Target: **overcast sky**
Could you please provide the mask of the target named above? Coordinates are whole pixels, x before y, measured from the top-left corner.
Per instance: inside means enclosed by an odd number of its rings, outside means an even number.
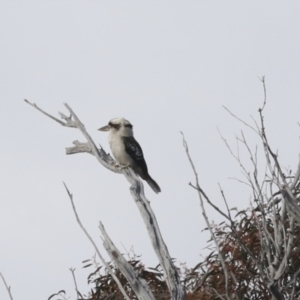
[[[193,268],[205,256],[208,236],[201,231],[205,228],[196,192],[187,184],[194,179],[183,148],[180,131],[184,132],[199,175],[201,185],[217,206],[225,208],[219,193],[218,182],[224,188],[230,206],[243,209],[249,206],[252,191],[228,177],[242,178],[239,167],[221,141],[217,126],[235,150],[235,136],[243,129],[252,148],[260,142],[254,134],[230,116],[221,106],[226,106],[246,121],[251,123],[251,116],[258,118],[257,111],[263,102],[263,89],[259,77],[265,75],[268,95],[265,117],[270,142],[274,149],[279,149],[279,156],[283,165],[295,170],[298,162],[300,107],[300,34],[299,1],[139,1],[0,1],[0,135],[1,139],[0,238],[0,269],[12,289],[14,300],[35,299],[47,299],[51,294],[63,289],[75,300],[75,292],[69,268],[74,266],[80,291],[87,292],[86,277],[90,270],[82,269],[81,261],[90,258],[95,251],[78,226],[62,183],[64,180],[72,193],[82,221],[99,246],[103,255],[107,256],[101,244],[98,222],[102,221],[109,235],[122,252],[132,247],[148,267],[158,264],[141,217],[129,193],[129,185],[123,176],[112,173],[102,167],[92,156],[85,154],[66,156],[64,151],[75,140],[86,141],[78,130],[63,127],[39,113],[22,100],[26,98],[55,116],[61,111],[66,113],[63,103],[68,103],[72,107],[96,142],[109,151],[106,133],[97,132],[97,128],[106,124],[112,117],[125,117],[134,124],[135,137],[142,145],[151,175],[161,186],[163,192],[157,196],[146,184],[146,194],[155,212],[171,256]],[[210,219],[217,223],[224,220],[209,209]],[[0,282],[0,299],[9,299],[4,287]],[[242,155],[247,166],[249,155]],[[262,173],[265,165],[261,159],[260,164]]]

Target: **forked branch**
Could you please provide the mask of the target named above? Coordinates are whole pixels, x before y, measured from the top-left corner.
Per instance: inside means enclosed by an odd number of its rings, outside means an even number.
[[[106,268],[109,273],[115,281],[118,286],[119,289],[122,293],[125,299],[130,300],[118,278],[116,276],[113,271],[103,257],[100,252],[96,244],[83,225],[80,219],[78,214],[73,200],[73,196],[69,191],[65,183],[64,184],[65,188],[68,194],[69,198],[71,202],[72,208],[76,218],[77,222],[93,246],[98,256],[103,264]]]
[[[13,299],[11,291],[11,287],[7,285],[6,281],[3,275],[2,274],[1,272],[0,275],[0,276],[4,284],[10,298],[10,300],[14,300]]]
[[[184,290],[180,280],[180,276],[177,269],[174,264],[162,236],[154,213],[144,193],[143,185],[139,177],[129,168],[121,168],[117,166],[111,156],[105,152],[102,148],[98,149],[83,125],[75,113],[67,103],[65,106],[68,110],[71,116],[67,118],[64,114],[60,113],[61,117],[66,121],[63,122],[40,109],[36,104],[32,104],[28,100],[24,100],[29,104],[50,118],[66,127],[74,127],[80,130],[87,140],[87,143],[74,142],[74,147],[67,148],[67,154],[72,154],[85,152],[94,155],[98,161],[98,162],[111,171],[117,173],[122,173],[131,185],[131,194],[139,209],[142,216],[152,243],[153,248],[157,256],[164,273],[164,276],[170,292],[172,300],[182,300],[184,296]]]

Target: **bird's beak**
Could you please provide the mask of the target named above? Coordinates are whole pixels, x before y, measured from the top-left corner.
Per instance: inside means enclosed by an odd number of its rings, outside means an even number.
[[[107,125],[98,129],[100,131],[109,131],[110,127],[111,126]]]

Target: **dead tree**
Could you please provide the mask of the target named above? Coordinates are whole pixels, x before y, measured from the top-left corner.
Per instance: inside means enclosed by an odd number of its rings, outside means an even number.
[[[265,160],[265,166],[263,173],[263,180],[259,179],[258,152],[257,147],[252,151],[243,132],[236,138],[239,147],[243,147],[248,154],[252,165],[252,170],[247,170],[239,155],[239,151],[235,153],[221,134],[221,137],[232,155],[239,165],[245,178],[239,181],[249,187],[252,193],[252,207],[247,210],[240,211],[237,215],[242,216],[238,222],[233,216],[228,206],[225,194],[220,186],[220,192],[227,210],[223,211],[217,207],[205,192],[198,179],[198,175],[189,152],[188,146],[183,136],[183,142],[187,155],[195,176],[195,184],[190,184],[198,194],[203,215],[215,246],[215,251],[201,264],[202,274],[194,290],[211,291],[209,298],[202,299],[274,299],[280,300],[287,299],[300,299],[300,281],[298,277],[300,273],[300,262],[298,258],[300,254],[299,238],[300,230],[300,201],[299,197],[300,189],[300,160],[295,175],[286,175],[279,161],[278,155],[274,152],[268,140],[264,123],[263,111],[266,104],[266,90],[264,78],[262,78],[264,93],[263,107],[259,109],[259,122],[254,121],[254,125],[249,124],[239,118],[230,111],[224,107],[232,116],[256,133],[261,143]],[[216,226],[211,224],[205,210],[205,202],[216,210],[226,221],[222,225]]]
[[[184,297],[184,290],[182,286],[179,273],[172,260],[167,247],[163,239],[154,213],[144,193],[143,184],[137,175],[129,168],[120,168],[115,162],[110,155],[105,152],[103,148],[98,148],[86,130],[83,124],[67,103],[65,106],[71,115],[68,117],[62,113],[59,113],[63,121],[60,120],[40,109],[37,105],[26,100],[24,101],[53,120],[65,127],[75,128],[81,131],[87,142],[83,143],[76,141],[73,142],[74,146],[66,149],[66,154],[88,153],[96,157],[99,163],[110,171],[124,175],[131,185],[130,190],[132,197],[136,204],[142,216],[155,252],[163,271],[165,280],[172,300],[182,300]],[[101,222],[99,227],[101,231],[103,239],[103,245],[112,260],[128,281],[135,293],[138,299],[147,299],[151,300],[155,298],[145,282],[131,266],[122,256],[107,234]],[[73,207],[75,214],[76,211],[71,193],[67,191],[72,202]],[[123,294],[126,299],[129,299],[124,290]],[[98,251],[101,261],[103,259],[99,251]],[[122,290],[120,282],[117,286]],[[80,221],[77,214],[76,213],[77,220]]]
[[[151,276],[144,275],[142,279],[136,266],[124,259],[106,232],[101,222],[99,227],[104,241],[104,247],[117,268],[124,276],[138,299],[162,299],[243,300],[259,299],[282,300],[288,300],[300,299],[300,236],[300,161],[294,174],[289,170],[284,170],[280,163],[278,155],[272,148],[268,140],[264,122],[263,112],[266,105],[266,89],[263,77],[264,101],[262,106],[259,110],[259,122],[254,121],[252,125],[240,119],[228,109],[224,107],[231,115],[245,126],[253,130],[259,139],[265,163],[262,173],[261,167],[258,163],[258,148],[251,148],[243,131],[236,139],[239,149],[236,154],[225,138],[221,136],[227,148],[242,170],[245,179],[238,179],[239,182],[247,185],[251,191],[252,197],[251,207],[240,211],[234,216],[228,205],[225,193],[219,185],[220,194],[225,204],[225,211],[216,206],[213,201],[205,192],[203,186],[199,183],[197,171],[189,152],[187,143],[183,135],[183,142],[185,150],[195,176],[195,182],[189,184],[194,188],[198,195],[203,216],[215,247],[205,260],[192,269],[187,271],[182,281],[179,276],[179,272],[173,263],[162,237],[154,214],[149,203],[144,194],[143,184],[131,169],[122,169],[117,166],[112,158],[101,148],[97,148],[84,126],[69,106],[64,104],[70,113],[70,118],[60,113],[62,121],[48,114],[35,105],[26,100],[25,101],[55,121],[66,127],[73,127],[79,129],[86,138],[87,143],[73,142],[74,146],[66,149],[67,154],[72,154],[84,152],[94,155],[99,162],[110,171],[123,174],[131,185],[130,191],[133,198],[138,207],[146,225],[148,233],[164,274],[166,285],[160,287],[159,292],[168,290],[170,296],[157,297],[153,292],[154,288],[149,288],[149,281],[156,282]],[[206,212],[206,204],[214,208],[225,221],[218,225],[212,224]],[[247,169],[239,154],[241,147],[250,156],[251,170]],[[71,193],[68,191],[78,223],[85,230],[78,217]],[[123,288],[121,283],[115,278],[116,283],[126,299],[130,299]],[[101,259],[101,255],[96,245],[86,232]],[[109,269],[109,265],[103,260],[103,264]],[[111,270],[111,277],[115,272]]]

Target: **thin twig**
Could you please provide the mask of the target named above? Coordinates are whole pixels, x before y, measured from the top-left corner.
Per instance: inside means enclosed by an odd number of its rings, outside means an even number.
[[[10,300],[14,300],[13,299],[11,292],[11,287],[7,285],[6,281],[3,275],[1,274],[3,273],[0,273],[0,277],[1,277],[4,284],[9,295],[10,299]]]
[[[233,113],[226,107],[223,105],[222,107],[231,115],[236,119],[242,123],[246,126],[253,130],[254,132],[258,133],[256,129],[252,126],[247,123],[238,117]]]
[[[223,190],[220,184],[221,183],[218,183],[222,197],[226,206],[229,218],[232,219],[231,216],[230,210],[228,204]]]
[[[248,183],[244,181],[237,178],[232,177],[228,177],[228,179],[233,180],[234,180],[245,185],[249,187],[250,187],[252,186]]]
[[[299,161],[296,174],[293,181],[290,186],[291,190],[293,190],[296,186],[299,180],[300,176],[300,154],[299,157]]]
[[[62,121],[49,114],[40,108],[34,103],[32,103],[29,101],[25,99],[24,100],[25,102],[33,107],[48,117],[57,122],[61,125],[63,126],[70,127],[77,127],[73,124],[74,125],[70,125],[72,124],[67,122],[65,123]]]
[[[198,179],[198,174],[195,167],[191,157],[189,153],[188,146],[183,133],[181,133],[183,138],[183,144],[189,161],[195,176],[196,184],[196,188],[197,188],[200,201],[201,208],[202,210],[202,214],[205,220],[207,226],[210,232],[212,238],[215,244],[218,254],[218,256],[222,265],[223,271],[224,271],[225,281],[226,299],[230,300],[230,298],[228,288],[229,279],[228,272],[225,262],[225,260],[221,252],[220,247],[217,241],[214,233],[206,213],[202,197],[202,195],[205,195],[201,188],[200,187]],[[224,214],[228,220],[229,218],[226,214],[222,213],[223,216]],[[214,291],[218,294],[219,297],[224,298],[216,292],[218,291]],[[207,195],[206,197],[205,196],[206,200],[208,199]],[[217,207],[216,209],[220,212],[220,211]]]
[[[56,296],[60,296],[64,298],[62,299],[67,299],[65,295],[67,293],[63,290],[61,290],[57,293],[55,293],[49,296],[47,300],[51,300],[52,298]]]
[[[82,299],[80,292],[79,292],[75,276],[75,270],[77,269],[73,268],[68,269],[71,271],[75,287],[75,292],[76,290],[77,297],[81,297]]]
[[[78,223],[81,228],[93,246],[100,259],[107,269],[110,274],[113,278],[117,284],[125,299],[130,300],[119,280],[111,269],[107,262],[105,260],[102,256],[96,244],[85,228],[81,222],[81,221],[76,210],[76,208],[73,200],[73,196],[69,191],[65,183],[63,183],[70,199],[75,216]]]
[[[191,183],[189,183],[189,185],[201,193],[201,194],[205,199],[210,206],[211,206],[217,211],[224,217],[229,220],[231,219],[222,211],[215,205],[211,202],[209,198],[206,194],[199,185],[195,186]]]
[[[265,148],[267,151],[272,157],[275,163],[277,169],[281,178],[281,179],[286,186],[287,184],[286,179],[278,161],[278,155],[277,155],[272,151],[267,138],[264,124],[264,120],[261,109],[259,112],[261,123],[261,135]]]
[[[266,87],[265,80],[265,76],[262,76],[262,78],[258,78],[262,81],[263,85],[264,95],[264,100],[262,108],[258,109],[261,111],[263,111],[264,107],[265,107],[267,98]]]

